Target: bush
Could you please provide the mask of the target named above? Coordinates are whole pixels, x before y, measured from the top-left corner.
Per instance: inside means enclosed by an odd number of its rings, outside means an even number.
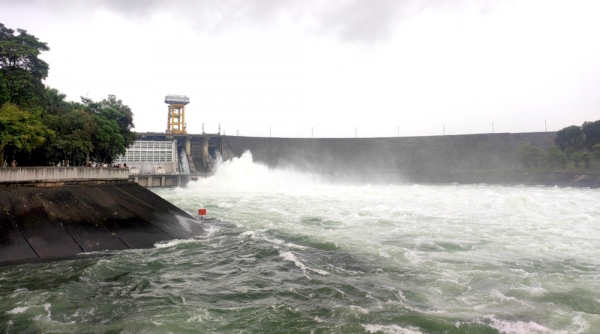
[[[586,170],[590,168],[590,163],[594,155],[588,152],[585,152],[580,154],[580,160],[584,162]]]
[[[532,145],[525,144],[521,146],[517,149],[517,158],[524,168],[536,168],[540,166],[543,162],[543,151],[537,147]]]
[[[580,163],[581,163],[582,159],[582,157],[581,153],[577,152],[573,152],[570,157],[570,160],[573,161],[574,165],[578,168]]]
[[[566,167],[567,160],[566,157],[565,153],[562,152],[558,146],[552,146],[547,149],[546,154],[546,159],[549,164],[555,168],[555,169],[559,167],[563,169]]]
[[[594,157],[598,160],[600,160],[600,144],[597,144],[592,147]]]

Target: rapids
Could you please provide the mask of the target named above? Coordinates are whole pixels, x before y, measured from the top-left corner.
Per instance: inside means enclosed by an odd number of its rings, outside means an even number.
[[[214,176],[189,184],[186,188],[156,189],[156,193],[190,213],[203,206],[209,212],[205,224],[208,234],[193,240],[180,240],[157,245],[153,249],[103,253],[97,257],[0,267],[0,332],[100,332],[149,333],[212,332],[427,333],[598,333],[600,324],[600,190],[543,187],[471,185],[382,185],[329,183],[318,175],[291,170],[271,169],[253,162],[249,152],[240,158],[220,164]]]

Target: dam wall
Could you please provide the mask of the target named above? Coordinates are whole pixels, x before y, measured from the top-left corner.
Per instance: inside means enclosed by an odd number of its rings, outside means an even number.
[[[358,138],[276,138],[225,136],[233,153],[238,156],[247,151],[251,151],[255,161],[273,167],[293,167],[302,170],[310,171],[340,179],[347,178],[373,181],[442,182],[453,182],[454,171],[487,169],[515,169],[521,167],[517,159],[516,151],[520,145],[529,144],[545,149],[554,144],[555,132],[537,132],[533,133],[507,133],[416,137]]]

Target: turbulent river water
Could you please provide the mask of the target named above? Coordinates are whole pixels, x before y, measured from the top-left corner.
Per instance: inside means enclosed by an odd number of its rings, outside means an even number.
[[[209,218],[205,221],[206,235],[194,240],[180,240],[157,245],[152,249],[114,252],[98,257],[0,267],[0,332],[61,333],[230,333],[261,332],[281,333],[600,333],[600,190],[543,187],[471,185],[396,185],[330,184],[313,175],[287,170],[273,170],[252,162],[250,153],[241,158],[222,164],[215,176],[175,189],[160,189],[155,192],[188,212],[207,207]]]

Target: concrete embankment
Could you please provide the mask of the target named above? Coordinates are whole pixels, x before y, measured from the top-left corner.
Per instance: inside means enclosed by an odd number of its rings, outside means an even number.
[[[78,185],[48,186],[40,187],[38,181],[36,186],[27,186],[22,183],[2,182],[0,189],[0,246],[0,263],[71,257],[81,253],[108,250],[120,250],[132,248],[148,248],[161,241],[191,238],[202,234],[203,230],[200,222],[182,210],[137,184],[125,181],[117,182],[98,179],[97,184],[89,184],[90,180]]]

